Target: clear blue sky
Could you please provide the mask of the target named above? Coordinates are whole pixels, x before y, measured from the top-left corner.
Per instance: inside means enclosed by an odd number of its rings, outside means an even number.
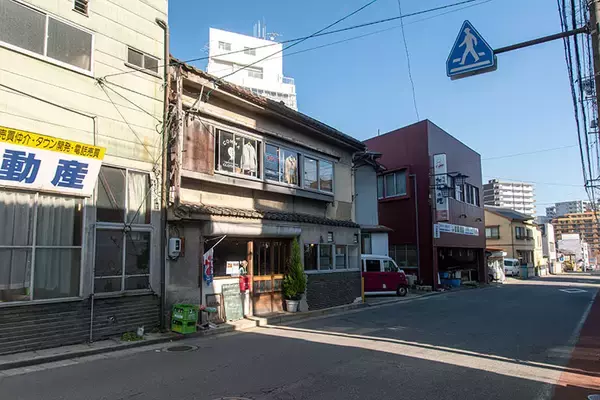
[[[494,177],[535,182],[539,216],[550,202],[586,198],[577,147],[533,155],[491,160],[485,158],[578,144],[561,40],[499,55],[498,70],[492,73],[455,81],[446,78],[445,62],[462,22],[468,18],[494,48],[558,32],[560,28],[556,3],[551,0],[492,0],[484,4],[422,21],[435,13],[404,19],[420,118],[427,118],[481,154],[484,180]],[[340,44],[284,58],[284,75],[295,78],[299,110],[361,140],[410,124],[416,121],[400,28]],[[309,35],[365,4],[367,0],[321,0],[273,1],[222,0],[215,2],[170,0],[171,52],[179,59],[189,59],[205,55],[203,48],[208,42],[208,28],[213,27],[251,35],[254,22],[264,18],[269,31],[283,34],[282,40]],[[335,27],[342,27],[398,15],[398,0],[379,0],[365,10]],[[399,21],[388,23],[309,40],[288,51],[295,51],[398,25]],[[401,0],[404,14],[455,2],[457,0]],[[206,62],[197,62],[196,66],[204,69]]]

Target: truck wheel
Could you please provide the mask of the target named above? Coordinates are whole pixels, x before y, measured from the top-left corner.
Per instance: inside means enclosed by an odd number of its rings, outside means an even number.
[[[397,295],[401,297],[403,297],[407,295],[408,289],[406,287],[402,286],[399,286],[397,290]]]

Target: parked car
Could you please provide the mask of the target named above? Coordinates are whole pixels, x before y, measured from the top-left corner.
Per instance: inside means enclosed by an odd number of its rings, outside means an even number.
[[[504,272],[506,276],[519,276],[520,272],[520,261],[517,259],[504,258]]]
[[[364,279],[364,289],[367,294],[395,294],[399,296],[407,296],[409,284],[405,272],[399,268],[393,259],[387,256],[379,255],[361,254],[362,271],[362,275]]]

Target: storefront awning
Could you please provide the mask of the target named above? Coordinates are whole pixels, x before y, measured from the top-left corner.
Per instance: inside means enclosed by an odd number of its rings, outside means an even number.
[[[174,210],[174,214],[180,219],[193,219],[194,214],[251,219],[257,219],[277,221],[297,223],[302,223],[355,228],[359,228],[361,226],[351,221],[336,220],[307,214],[272,211],[234,208],[199,204],[182,204]]]

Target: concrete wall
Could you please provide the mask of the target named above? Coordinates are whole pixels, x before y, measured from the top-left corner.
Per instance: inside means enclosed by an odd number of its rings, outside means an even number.
[[[32,303],[18,307],[4,308],[0,313],[0,355],[53,347],[89,341],[90,329],[91,307],[90,299],[76,301],[52,303]],[[114,297],[104,298],[98,297],[94,300],[93,333],[93,340],[99,340],[126,332],[135,332],[141,325],[149,332],[160,324],[159,313],[160,309],[158,296],[151,295],[143,296]]]
[[[355,169],[355,198],[356,222],[361,225],[378,225],[379,221],[378,216],[377,185],[377,174],[373,167],[366,164]]]
[[[389,248],[388,233],[371,233],[372,254],[379,255],[384,255],[389,256]]]
[[[351,303],[361,296],[361,276],[360,272],[346,272],[344,273],[314,274],[308,274],[306,300],[309,310],[314,310],[347,304]]]

